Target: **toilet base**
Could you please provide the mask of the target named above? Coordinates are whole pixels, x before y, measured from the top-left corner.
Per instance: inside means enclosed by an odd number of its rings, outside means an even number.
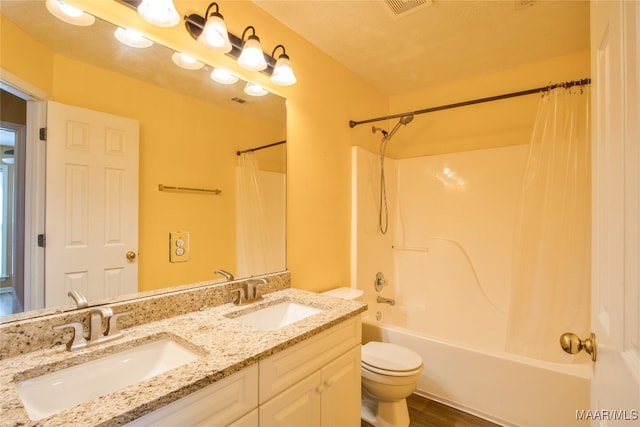
[[[392,402],[378,401],[363,389],[362,394],[361,419],[374,427],[409,427],[410,421],[406,399],[397,400]]]

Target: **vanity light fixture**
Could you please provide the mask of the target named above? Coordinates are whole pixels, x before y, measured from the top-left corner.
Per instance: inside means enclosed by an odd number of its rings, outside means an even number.
[[[259,71],[269,76],[273,76],[276,65],[279,71],[272,78],[273,84],[284,85],[291,85],[297,82],[291,66],[289,57],[286,53],[283,45],[278,45],[273,51],[272,56],[263,52],[260,43],[260,39],[256,36],[254,26],[247,26],[244,31],[241,38],[228,31],[226,33],[231,49],[225,52],[229,56],[233,57],[242,68],[252,71]],[[212,18],[219,14],[220,23],[224,24],[222,17],[218,12],[218,3],[211,3],[207,9],[208,18],[196,14],[184,15],[185,27],[192,38],[202,43],[205,30]],[[282,48],[282,52],[277,61],[273,56],[278,48]],[[215,12],[210,12],[215,5]],[[251,32],[246,40],[247,32]],[[128,2],[134,0],[123,0]],[[219,30],[219,34],[224,33]]]
[[[241,53],[237,60],[237,62],[241,67],[251,71],[261,71],[267,68],[267,64],[261,47],[260,40],[256,35],[254,26],[247,26],[243,32],[241,40],[244,42]],[[245,36],[250,29],[253,33],[249,36],[245,42]]]
[[[174,52],[172,56],[172,60],[174,63],[182,68],[189,70],[197,70],[203,68],[204,64],[196,59],[190,56],[180,52]]]
[[[46,7],[49,12],[59,19],[67,23],[79,26],[91,26],[95,21],[95,17],[75,7],[68,4],[61,0],[46,0]]]
[[[222,68],[214,68],[211,74],[211,78],[215,81],[222,84],[235,84],[239,79],[239,78],[226,69]]]
[[[151,46],[153,42],[149,40],[137,31],[132,29],[125,29],[119,26],[114,33],[117,40],[126,45],[131,47],[138,48],[146,48]]]
[[[277,49],[282,47],[282,54],[278,58],[275,64],[271,77],[271,81],[276,84],[280,85],[287,86],[295,84],[297,80],[294,74],[290,63],[290,59],[286,52],[284,45],[277,45],[274,49],[271,56],[275,59],[275,54]]]
[[[197,39],[200,44],[216,52],[223,53],[227,53],[231,51],[232,47],[223,17],[219,12],[218,5],[217,3],[213,2],[207,8],[204,19],[205,23],[201,33]],[[215,11],[211,12],[211,8],[215,6]]]
[[[144,20],[151,24],[162,27],[172,27],[176,25],[180,22],[180,17],[173,3],[173,0],[143,0],[137,8],[139,14]]]
[[[254,96],[263,96],[269,93],[266,89],[261,86],[254,83],[248,82],[247,81],[246,87],[245,85],[244,91],[247,95]]]

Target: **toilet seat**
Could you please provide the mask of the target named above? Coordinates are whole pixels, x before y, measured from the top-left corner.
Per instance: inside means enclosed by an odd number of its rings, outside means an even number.
[[[382,375],[397,376],[411,376],[420,373],[423,367],[423,362],[420,356],[412,350],[395,344],[372,341],[362,346],[361,356],[362,364],[362,368]]]

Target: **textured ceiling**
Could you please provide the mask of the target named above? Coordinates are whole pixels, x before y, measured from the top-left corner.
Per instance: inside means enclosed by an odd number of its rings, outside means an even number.
[[[383,93],[390,95],[405,93],[447,81],[512,67],[542,59],[587,49],[589,45],[589,2],[582,0],[563,1],[551,0],[477,0],[433,0],[404,14],[395,16],[385,1],[369,0],[335,1],[330,0],[253,0],[255,4],[312,43]],[[406,4],[417,0],[396,0],[396,3]],[[294,53],[289,54],[295,62]]]

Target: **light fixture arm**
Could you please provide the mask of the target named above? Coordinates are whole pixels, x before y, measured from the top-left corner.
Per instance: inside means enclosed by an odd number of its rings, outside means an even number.
[[[212,2],[207,8],[205,14],[205,23],[211,15],[210,12],[212,7],[215,6],[215,11],[212,13],[220,15],[219,14],[219,7],[217,3],[216,2]]]
[[[282,55],[280,56],[285,56],[287,59],[288,57],[287,53],[286,55],[286,50],[284,46],[282,44],[278,44],[273,50],[271,56],[272,58],[276,59],[275,53],[278,48],[282,48]]]
[[[243,32],[241,39],[242,42],[244,42],[247,31],[251,29],[252,33],[249,37],[255,37],[257,38],[255,30],[256,29],[252,26],[247,26]]]

